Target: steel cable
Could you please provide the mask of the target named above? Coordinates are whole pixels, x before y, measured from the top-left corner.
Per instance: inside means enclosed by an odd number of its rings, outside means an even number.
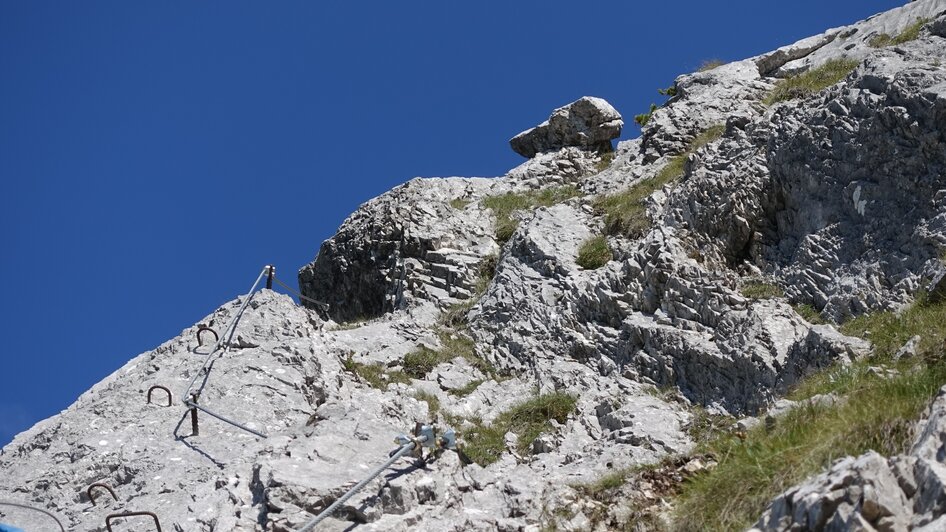
[[[48,516],[54,520],[60,528],[62,532],[65,532],[65,528],[56,516],[50,512],[46,510],[39,508],[23,504],[8,502],[4,501],[0,501],[0,505],[3,505],[21,508],[40,512]]]
[[[401,446],[400,449],[393,454],[390,459],[373,471],[370,476],[358,483],[342,496],[321,512],[314,518],[305,524],[298,532],[307,532],[313,530],[315,526],[328,517],[339,507],[378,476],[395,462],[407,453],[411,451],[421,442],[426,440],[426,437],[422,440],[409,442]]]

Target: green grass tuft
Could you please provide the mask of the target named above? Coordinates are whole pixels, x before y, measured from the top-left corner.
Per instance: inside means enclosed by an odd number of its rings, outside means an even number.
[[[433,417],[440,411],[440,402],[436,395],[423,391],[418,391],[414,393],[414,398],[415,398],[421,401],[427,402],[430,416]]]
[[[455,198],[449,201],[449,205],[453,208],[457,210],[462,210],[471,203],[469,200],[461,198]]]
[[[382,364],[365,364],[354,361],[351,355],[342,360],[342,365],[345,370],[350,372],[360,378],[373,388],[384,390],[391,383],[410,383],[410,377],[405,373],[401,371],[388,371]]]
[[[472,393],[485,381],[481,380],[474,380],[469,383],[463,387],[452,390],[451,389],[449,393],[455,396],[460,397],[466,397]]]
[[[597,172],[602,172],[610,166],[614,159],[615,154],[613,151],[609,151],[600,154],[600,160],[595,164],[595,168]]]
[[[596,269],[601,267],[608,263],[612,258],[612,254],[605,236],[598,236],[590,237],[579,246],[576,263],[584,269]]]
[[[742,285],[740,291],[744,297],[755,299],[767,299],[783,297],[784,293],[781,288],[774,284],[761,281],[749,281]]]
[[[542,206],[546,207],[563,202],[571,198],[581,195],[580,191],[572,185],[564,185],[544,188],[539,190],[516,193],[512,192],[494,196],[488,196],[482,200],[483,206],[492,210],[497,220],[495,234],[497,241],[504,243],[510,239],[518,225],[518,220],[513,217],[514,211],[529,210]]]
[[[923,26],[931,20],[927,18],[921,18],[906,28],[902,32],[895,36],[891,36],[885,33],[881,33],[872,37],[868,43],[871,47],[878,48],[903,44],[917,39]]]
[[[475,426],[462,432],[464,444],[463,451],[470,459],[483,466],[493,463],[499,459],[505,449],[504,436],[508,431],[518,436],[517,452],[522,454],[526,453],[534,440],[543,432],[551,428],[550,420],[555,420],[560,423],[564,423],[569,415],[575,410],[577,399],[574,395],[558,392],[539,395],[516,405],[496,418],[492,424],[486,425],[477,419],[468,420]]]
[[[762,101],[768,106],[778,102],[805,97],[816,93],[839,82],[852,72],[859,64],[857,60],[845,59],[833,59],[819,67],[797,75],[779,81],[776,86]]]
[[[946,339],[946,304],[926,304],[924,296],[920,295],[915,303],[898,314],[891,312],[877,312],[860,316],[842,324],[840,330],[843,334],[866,338],[871,341],[878,356],[885,357],[893,355],[908,340],[916,335],[922,336],[917,349],[918,354],[932,353],[942,348]]]
[[[755,521],[773,497],[806,478],[826,469],[836,459],[846,455],[857,456],[871,449],[887,456],[905,452],[912,443],[912,428],[946,379],[946,358],[942,342],[946,335],[946,305],[926,305],[920,302],[898,315],[884,312],[862,317],[844,325],[845,332],[876,341],[877,355],[847,367],[831,367],[806,379],[789,397],[799,400],[823,393],[837,393],[847,399],[832,405],[811,405],[800,407],[777,419],[772,427],[761,425],[740,438],[723,431],[698,446],[698,450],[716,456],[720,464],[710,472],[699,475],[685,484],[676,506],[674,529],[725,530],[745,529]],[[918,358],[893,362],[887,356],[914,334],[923,334]],[[883,363],[899,372],[886,379],[876,375],[868,368]]]
[[[793,306],[794,310],[803,318],[811,324],[824,324],[825,322],[821,315],[821,313],[815,309],[811,304],[798,304]]]
[[[698,69],[698,72],[705,72],[716,68],[725,64],[722,60],[717,59],[713,58],[702,62]]]
[[[598,198],[594,202],[594,209],[605,216],[605,227],[608,234],[621,235],[631,238],[640,238],[652,227],[652,222],[647,216],[644,201],[660,188],[682,177],[686,161],[689,155],[710,142],[719,138],[725,131],[725,125],[717,125],[709,128],[695,137],[689,148],[679,155],[672,157],[664,167],[652,178],[640,182],[622,192]]]
[[[436,350],[423,346],[405,356],[402,363],[403,372],[408,376],[419,379],[425,378],[433,368],[442,363],[450,361],[458,357],[465,359],[468,363],[489,377],[496,377],[499,373],[495,367],[487,361],[475,354],[475,342],[464,333],[440,327],[437,332],[442,346]]]

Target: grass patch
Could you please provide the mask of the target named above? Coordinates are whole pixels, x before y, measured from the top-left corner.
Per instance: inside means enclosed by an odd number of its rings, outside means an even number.
[[[783,297],[784,293],[782,289],[774,284],[761,281],[748,281],[739,289],[743,296],[752,299],[769,299]]]
[[[712,59],[704,60],[698,68],[697,71],[700,72],[705,72],[716,68],[725,64],[722,60],[714,58]]]
[[[888,456],[907,451],[913,440],[913,427],[946,379],[946,369],[942,341],[946,334],[946,305],[927,305],[919,303],[899,314],[877,313],[845,324],[845,332],[876,340],[877,353],[869,360],[860,361],[848,367],[828,368],[806,379],[790,396],[795,399],[803,399],[819,393],[834,392],[845,396],[847,400],[830,405],[808,405],[797,408],[776,420],[768,429],[764,424],[749,431],[744,440],[724,432],[698,446],[698,450],[714,455],[720,463],[713,471],[698,476],[686,483],[676,506],[674,529],[729,530],[744,529],[752,525],[773,497],[806,478],[824,470],[837,458],[848,455],[857,456],[871,449]],[[918,333],[925,335],[917,358],[892,362],[887,357],[907,339]],[[889,378],[877,377],[868,367],[884,363],[900,372]]]
[[[429,414],[432,417],[436,415],[440,410],[440,402],[436,395],[423,391],[418,391],[414,393],[414,398],[421,401],[427,402],[428,406]]]
[[[697,135],[685,151],[671,158],[654,177],[644,180],[621,192],[596,199],[594,203],[594,209],[605,216],[605,227],[608,234],[625,236],[629,238],[640,238],[652,227],[652,222],[647,216],[644,201],[660,188],[682,177],[687,158],[698,149],[721,136],[725,130],[725,126],[720,124],[709,128]]]
[[[539,395],[516,405],[496,418],[492,424],[486,425],[477,419],[470,420],[474,427],[463,432],[464,443],[463,452],[475,462],[483,466],[496,462],[505,450],[504,435],[510,431],[518,436],[517,452],[522,454],[526,453],[534,440],[542,433],[551,428],[550,420],[555,420],[560,423],[564,423],[569,415],[575,410],[578,398],[569,394],[555,392],[549,394]]]
[[[768,106],[778,102],[805,97],[818,92],[841,81],[859,65],[859,61],[848,59],[832,59],[819,67],[779,81],[776,86],[762,101]]]
[[[441,325],[455,329],[459,329],[466,326],[466,315],[484,293],[495,274],[498,261],[497,255],[493,254],[482,259],[477,268],[477,277],[474,284],[473,291],[473,295],[467,300],[452,306],[445,310],[439,320]]]
[[[920,18],[897,35],[893,36],[885,33],[881,33],[872,37],[868,42],[871,47],[878,48],[895,45],[903,44],[917,39],[923,26],[931,20],[927,18]]]
[[[796,312],[798,314],[807,321],[812,324],[824,324],[825,322],[821,315],[821,313],[815,309],[811,304],[798,304],[793,306],[793,308]]]
[[[596,269],[601,267],[608,263],[612,258],[612,253],[608,245],[606,237],[600,235],[589,238],[579,246],[576,263],[584,269]]]
[[[475,391],[485,380],[473,380],[465,386],[449,391],[450,394],[459,397],[465,397],[469,395]]]
[[[385,390],[390,383],[410,383],[410,376],[401,371],[388,371],[386,367],[381,364],[365,364],[354,361],[352,356],[350,355],[342,360],[342,365],[345,370],[355,375],[372,387],[378,389]]]
[[[600,159],[595,165],[595,169],[597,172],[601,172],[608,168],[614,160],[615,154],[613,151],[609,151],[600,154]]]
[[[425,378],[430,371],[439,364],[450,361],[458,357],[465,359],[468,363],[486,375],[493,377],[499,374],[496,368],[487,361],[475,354],[475,342],[464,333],[444,328],[436,330],[442,346],[437,350],[423,346],[405,356],[402,364],[403,372],[408,376],[419,379]]]
[[[530,210],[542,206],[546,207],[563,202],[573,197],[581,195],[577,188],[571,185],[545,187],[539,190],[516,193],[512,192],[494,196],[488,196],[482,200],[483,206],[492,210],[496,218],[496,224],[495,235],[498,242],[503,243],[509,240],[520,222],[512,216],[515,211]]]
[[[449,201],[449,205],[453,208],[457,210],[462,210],[471,203],[470,201],[462,198],[455,198]]]
[[[337,324],[335,330],[350,330],[358,328],[362,326],[366,325],[369,320],[370,319],[362,317],[363,318],[357,318],[350,321],[345,322]]]
[[[876,354],[880,357],[890,357],[908,340],[916,335],[920,335],[921,339],[917,348],[917,355],[926,356],[941,352],[946,340],[946,303],[928,304],[925,300],[925,296],[921,294],[913,305],[898,314],[891,312],[877,312],[860,316],[842,324],[839,330],[844,334],[868,339],[873,343]]]

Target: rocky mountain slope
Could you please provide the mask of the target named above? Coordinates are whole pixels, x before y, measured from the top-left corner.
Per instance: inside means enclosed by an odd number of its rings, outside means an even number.
[[[0,454],[0,500],[37,505],[58,515],[69,530],[105,530],[106,515],[124,511],[153,511],[165,531],[296,530],[386,459],[396,435],[410,432],[418,421],[459,430],[464,451],[432,453],[425,462],[404,459],[345,503],[321,528],[344,531],[357,522],[376,530],[534,530],[650,526],[621,504],[603,510],[581,497],[580,487],[612,472],[690,452],[701,410],[756,417],[810,372],[865,357],[871,343],[841,334],[833,324],[867,312],[903,309],[921,291],[939,292],[946,246],[946,4],[921,0],[763,55],[678,77],[667,102],[644,118],[641,137],[612,146],[624,120],[605,100],[587,97],[555,111],[548,121],[511,139],[512,148],[530,159],[500,178],[416,178],[360,206],[298,274],[302,295],[329,305],[304,308],[268,289],[255,292],[206,375],[207,346],[198,346],[198,324],[222,332],[247,298],[232,301],[174,339],[134,358],[64,411],[17,436]],[[935,407],[909,457],[853,457],[777,499],[756,526],[762,529],[849,528],[896,530],[942,522],[945,460],[941,406]],[[201,413],[196,436],[182,394],[196,374],[202,385],[198,403],[245,424],[265,439]],[[0,520],[33,530],[51,529],[49,517],[0,505]],[[817,311],[830,323],[814,324],[797,312],[802,304]],[[145,530],[150,517],[125,517],[123,529]],[[172,391],[170,408],[159,389],[148,403],[145,394],[156,384]],[[92,502],[85,489],[106,482],[117,499],[100,490]],[[680,466],[692,472],[706,466],[695,457]]]

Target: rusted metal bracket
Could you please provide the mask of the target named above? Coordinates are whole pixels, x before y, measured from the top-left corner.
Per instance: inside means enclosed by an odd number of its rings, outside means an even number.
[[[151,512],[143,511],[134,511],[107,515],[105,519],[106,525],[108,532],[112,532],[111,520],[115,519],[138,516],[149,516],[153,519],[158,532],[162,532],[159,520],[157,515]]]
[[[148,389],[147,396],[147,404],[152,404],[152,394],[155,389],[160,389],[166,392],[168,400],[167,406],[170,407],[172,404],[172,396],[171,392],[167,387],[160,385],[155,385]]]
[[[115,493],[111,487],[103,483],[92,483],[87,489],[87,494],[94,507],[96,505],[96,501],[92,494],[94,488],[101,488],[109,492],[113,499],[117,501],[117,497]]]
[[[219,342],[219,336],[216,331],[207,326],[201,325],[198,327],[197,334],[198,345],[199,347],[203,346],[202,333],[206,331],[211,333],[214,336],[215,342]]]

